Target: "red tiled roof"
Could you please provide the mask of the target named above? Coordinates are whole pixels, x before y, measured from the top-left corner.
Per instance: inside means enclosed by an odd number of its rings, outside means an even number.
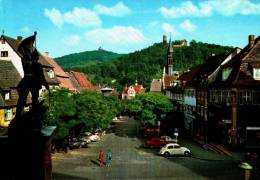
[[[57,77],[67,77],[67,78],[69,77],[63,70],[56,62],[52,57],[51,59],[51,56],[47,53],[46,52],[44,56],[46,60],[46,61],[54,67],[54,71]]]
[[[68,78],[62,77],[57,77],[57,78],[60,82],[59,87],[65,88],[68,89],[72,91],[76,91],[77,89],[76,88],[71,81],[69,77]]]
[[[132,85],[128,87],[126,87],[124,88],[122,93],[124,94],[128,94],[128,91],[129,87],[133,87],[135,91],[136,95],[139,94],[144,93],[145,90],[142,85],[136,84],[138,85]]]
[[[136,84],[138,85],[133,85],[134,91],[135,89],[136,94],[140,94],[144,92],[144,89],[142,85],[140,85]]]
[[[59,87],[65,88],[71,90],[71,91],[75,91],[77,90],[76,88],[71,81],[68,74],[65,73],[63,69],[59,66],[53,58],[52,59],[48,53],[45,53],[45,56],[44,56],[47,62],[51,64],[51,65],[55,68],[53,69],[59,82],[60,82]]]
[[[177,79],[177,78],[178,77],[174,76],[165,75],[164,78],[164,87],[166,88],[171,87],[171,82]]]
[[[75,87],[76,87],[78,91],[83,90],[95,90],[95,88],[91,83],[86,77],[84,73],[78,72],[73,72],[73,71],[68,73],[72,82],[74,86]]]

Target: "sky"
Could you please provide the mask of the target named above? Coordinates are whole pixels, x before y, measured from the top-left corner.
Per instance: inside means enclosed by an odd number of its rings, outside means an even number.
[[[14,38],[18,36],[26,37],[32,35],[34,31],[37,31],[37,41],[36,45],[40,52],[49,52],[52,57],[57,57],[73,53],[85,51],[96,50],[100,46],[106,50],[118,53],[128,53],[145,48],[155,43],[161,42],[163,35],[171,36],[171,40],[178,40],[185,39],[189,41],[193,40],[222,45],[238,47],[243,47],[248,43],[248,34],[254,34],[256,37],[260,35],[260,0],[0,0],[0,29],[1,33]]]

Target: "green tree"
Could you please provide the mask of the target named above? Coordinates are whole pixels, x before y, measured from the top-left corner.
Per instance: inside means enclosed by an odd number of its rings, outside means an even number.
[[[45,97],[45,105],[49,106],[48,114],[47,119],[47,125],[57,126],[57,128],[54,135],[54,139],[60,139],[64,138],[69,135],[70,130],[77,124],[77,120],[75,120],[76,110],[76,104],[74,101],[73,94],[71,94],[68,90],[64,89],[59,89],[61,90],[56,90],[52,92],[52,94],[50,98]]]
[[[170,100],[164,95],[156,93],[154,93],[148,92],[150,93],[141,94],[137,96],[132,100],[129,102],[128,109],[130,113],[136,116],[140,120],[145,123],[153,125],[156,125],[158,121],[162,121],[165,120],[166,114],[172,111],[173,110],[173,106]]]
[[[109,127],[112,120],[115,116],[121,113],[122,107],[120,102],[117,97],[112,95],[107,97],[101,94],[94,91],[81,91],[80,93],[74,94],[64,89],[60,89],[53,92],[50,98],[45,97],[45,104],[49,106],[49,110],[47,120],[47,125],[54,125],[58,127],[55,132],[54,139],[63,139],[69,135],[73,135],[77,136],[81,131],[93,131],[99,129],[105,129]]]

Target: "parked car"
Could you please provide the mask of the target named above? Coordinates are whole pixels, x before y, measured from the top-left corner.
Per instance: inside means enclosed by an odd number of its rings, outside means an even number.
[[[81,142],[79,141],[77,141],[73,139],[70,143],[69,141],[69,149],[72,149],[70,150],[80,148],[81,144]]]
[[[84,132],[83,135],[85,136],[89,136],[93,134],[90,132]]]
[[[84,148],[88,148],[88,143],[84,141],[81,141],[80,143],[80,147]]]
[[[99,141],[100,139],[101,138],[97,135],[95,134],[90,136],[87,138],[93,142]]]
[[[169,143],[176,143],[176,139],[174,139],[169,136],[161,136],[160,138],[168,142]]]
[[[89,143],[91,142],[91,139],[87,136],[85,136],[79,139],[81,140],[79,141]]]
[[[156,137],[155,137],[151,139],[150,139],[145,142],[145,147],[156,148],[160,148],[167,144],[168,142],[160,138]]]
[[[161,155],[165,155],[163,156],[167,157],[171,155],[180,155],[189,156],[191,155],[191,151],[187,148],[185,147],[181,147],[179,144],[175,143],[168,143],[170,144],[166,144],[164,147],[163,146],[160,150],[158,154]]]
[[[162,132],[160,128],[156,127],[157,128],[146,128],[143,135],[145,136],[143,137],[147,137],[156,136],[157,135],[158,137],[161,133],[162,135]]]

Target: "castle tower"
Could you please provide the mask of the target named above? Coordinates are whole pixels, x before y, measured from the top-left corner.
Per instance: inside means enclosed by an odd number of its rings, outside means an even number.
[[[173,65],[173,48],[171,40],[171,38],[170,36],[169,44],[167,52],[167,59],[166,74],[168,75],[172,75]]]
[[[167,44],[167,36],[165,35],[163,35],[163,44]]]

